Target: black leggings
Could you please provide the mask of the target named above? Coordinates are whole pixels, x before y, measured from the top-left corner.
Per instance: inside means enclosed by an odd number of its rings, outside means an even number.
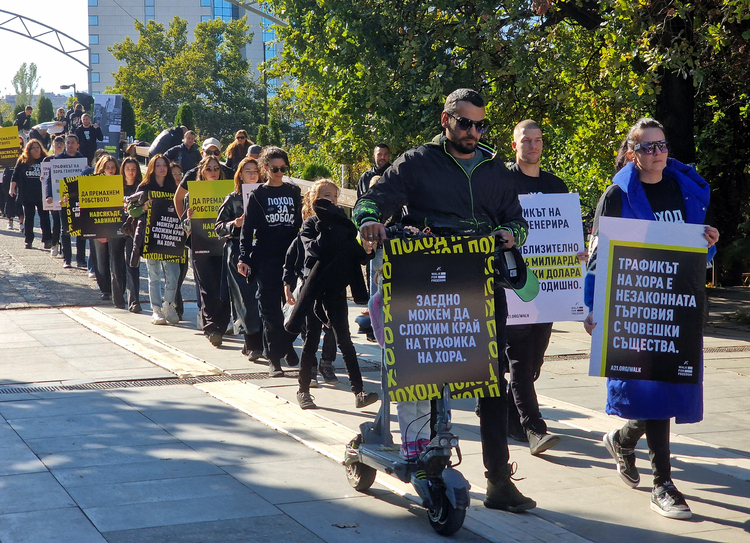
[[[24,233],[26,244],[31,244],[34,239],[34,225],[35,211],[39,214],[40,226],[42,233],[42,242],[47,243],[51,242],[52,236],[50,224],[49,211],[43,209],[41,201],[37,202],[24,202],[23,207],[26,227]]]
[[[363,382],[355,349],[351,339],[349,326],[347,301],[345,291],[336,294],[327,296],[322,302],[330,320],[330,323],[349,376],[352,391],[356,394],[363,390]],[[299,391],[308,392],[311,379],[312,369],[316,367],[316,354],[318,350],[322,328],[322,323],[311,310],[306,319],[306,334],[301,359],[299,377]]]
[[[639,440],[645,433],[649,450],[649,456],[651,461],[654,481],[654,485],[658,485],[671,478],[670,445],[670,419],[662,420],[629,420],[619,431],[620,445],[625,448],[635,448]]]

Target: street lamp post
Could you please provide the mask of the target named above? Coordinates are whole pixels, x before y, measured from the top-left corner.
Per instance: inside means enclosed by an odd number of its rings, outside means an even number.
[[[74,84],[68,85],[62,85],[61,84],[60,89],[65,90],[69,89],[72,87],[74,92],[74,96],[78,95],[77,94],[77,91],[75,83]]]

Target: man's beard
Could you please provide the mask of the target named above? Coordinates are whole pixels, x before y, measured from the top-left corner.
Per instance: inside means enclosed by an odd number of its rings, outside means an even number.
[[[478,141],[468,137],[460,138],[458,136],[451,128],[448,128],[448,131],[452,138],[447,138],[455,150],[462,154],[470,154],[474,152],[476,148]]]

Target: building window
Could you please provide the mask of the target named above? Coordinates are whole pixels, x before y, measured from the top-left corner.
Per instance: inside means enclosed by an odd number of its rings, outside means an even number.
[[[212,20],[212,17],[207,15],[202,15],[201,18],[201,22],[207,22]]]
[[[100,81],[100,73],[98,72],[91,72],[91,82],[94,83],[99,83]]]
[[[211,7],[211,0],[200,0],[200,6],[203,7]]]
[[[98,5],[98,0],[88,0],[88,6],[91,7],[97,7]]]
[[[239,10],[238,6],[231,4],[225,0],[214,0],[213,12],[214,18],[223,20],[228,22],[234,19],[239,19]]]
[[[89,37],[89,44],[92,45],[98,45],[99,43],[99,35],[97,34],[90,34]]]
[[[89,26],[98,26],[98,16],[94,15],[91,15],[88,17],[89,21]]]
[[[93,64],[97,64],[100,62],[98,53],[91,53],[90,58],[90,63]]]
[[[146,21],[155,20],[155,0],[144,0],[144,12]]]

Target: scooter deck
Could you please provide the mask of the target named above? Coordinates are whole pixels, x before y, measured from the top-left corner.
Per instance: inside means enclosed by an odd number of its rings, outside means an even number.
[[[399,453],[400,449],[399,445],[369,445],[361,444],[358,450],[360,462],[373,468],[398,478],[404,482],[410,482],[411,475],[417,468],[417,463],[413,461],[408,461],[402,458]]]

